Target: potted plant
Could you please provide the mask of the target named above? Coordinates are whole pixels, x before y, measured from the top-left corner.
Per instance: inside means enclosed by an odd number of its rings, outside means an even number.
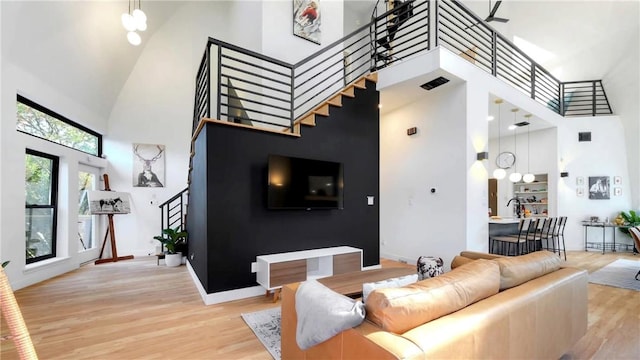
[[[165,256],[165,262],[166,266],[173,267],[179,266],[182,262],[182,254],[179,252],[177,252],[177,247],[181,245],[186,243],[187,231],[179,231],[180,227],[179,226],[174,229],[169,228],[163,229],[163,235],[155,236],[153,237],[160,242],[165,246],[167,250]]]
[[[640,215],[635,212],[634,210],[630,210],[628,213],[623,211],[621,211],[619,216],[624,220],[623,226],[620,227],[620,231],[630,236],[631,236],[629,230],[630,227],[635,227],[640,225]]]

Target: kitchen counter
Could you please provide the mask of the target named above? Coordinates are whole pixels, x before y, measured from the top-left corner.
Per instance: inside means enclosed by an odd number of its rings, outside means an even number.
[[[489,224],[518,224],[520,220],[521,219],[515,218],[509,218],[493,219],[489,218]]]

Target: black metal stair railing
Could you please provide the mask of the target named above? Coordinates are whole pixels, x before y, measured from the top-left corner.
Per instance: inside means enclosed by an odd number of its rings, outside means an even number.
[[[563,116],[578,115],[608,115],[612,112],[600,81],[574,82],[561,82],[520,49],[482,20],[458,1],[439,1],[437,13],[437,45],[463,55],[478,67],[504,81],[544,106]]]
[[[431,49],[431,38],[435,37],[435,46],[441,46],[464,57],[481,69],[504,81],[549,109],[564,116],[604,115],[613,113],[600,80],[581,82],[561,82],[520,49],[458,1],[435,1],[435,12],[431,8],[433,2],[426,0],[407,0],[396,3],[396,7],[380,15],[374,11],[371,22],[295,64],[291,64],[214,39],[209,39],[197,74],[193,126],[194,131],[202,117],[211,118],[270,129],[293,129],[295,120],[308,113],[352,82],[371,71],[383,68]],[[430,29],[435,29],[435,35],[430,34]]]
[[[174,229],[178,227],[178,231],[186,230],[185,216],[186,214],[186,207],[188,200],[188,188],[184,189],[160,205],[158,206],[161,210],[161,231],[168,228]]]

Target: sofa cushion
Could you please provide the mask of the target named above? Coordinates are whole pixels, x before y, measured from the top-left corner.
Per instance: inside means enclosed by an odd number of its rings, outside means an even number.
[[[554,253],[547,251],[538,251],[524,255],[513,257],[503,257],[492,260],[499,264],[500,270],[500,290],[511,288],[559,269],[561,264],[560,257]]]
[[[490,260],[480,259],[458,267],[438,277],[427,279],[399,288],[375,289],[369,296],[366,303],[367,318],[387,331],[400,334],[429,321],[456,311],[480,300],[498,293],[500,282],[500,273],[498,264]]]
[[[473,259],[457,255],[455,255],[450,265],[452,270],[460,266],[473,261],[476,259]]]
[[[299,347],[304,350],[329,339],[342,331],[359,325],[364,321],[365,313],[363,302],[353,300],[330,289],[315,280],[309,280],[300,284],[295,295],[295,305],[297,317],[296,340]]]
[[[407,285],[414,283],[418,280],[418,274],[413,274],[404,276],[393,278],[376,282],[363,283],[363,289],[362,300],[365,304],[368,296],[373,290],[381,288],[386,288],[399,287]]]

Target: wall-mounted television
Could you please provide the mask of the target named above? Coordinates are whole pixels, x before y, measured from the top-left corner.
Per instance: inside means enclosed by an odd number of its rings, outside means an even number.
[[[343,163],[278,155],[268,155],[268,188],[267,201],[269,209],[343,209],[343,190],[344,186],[343,175]]]

